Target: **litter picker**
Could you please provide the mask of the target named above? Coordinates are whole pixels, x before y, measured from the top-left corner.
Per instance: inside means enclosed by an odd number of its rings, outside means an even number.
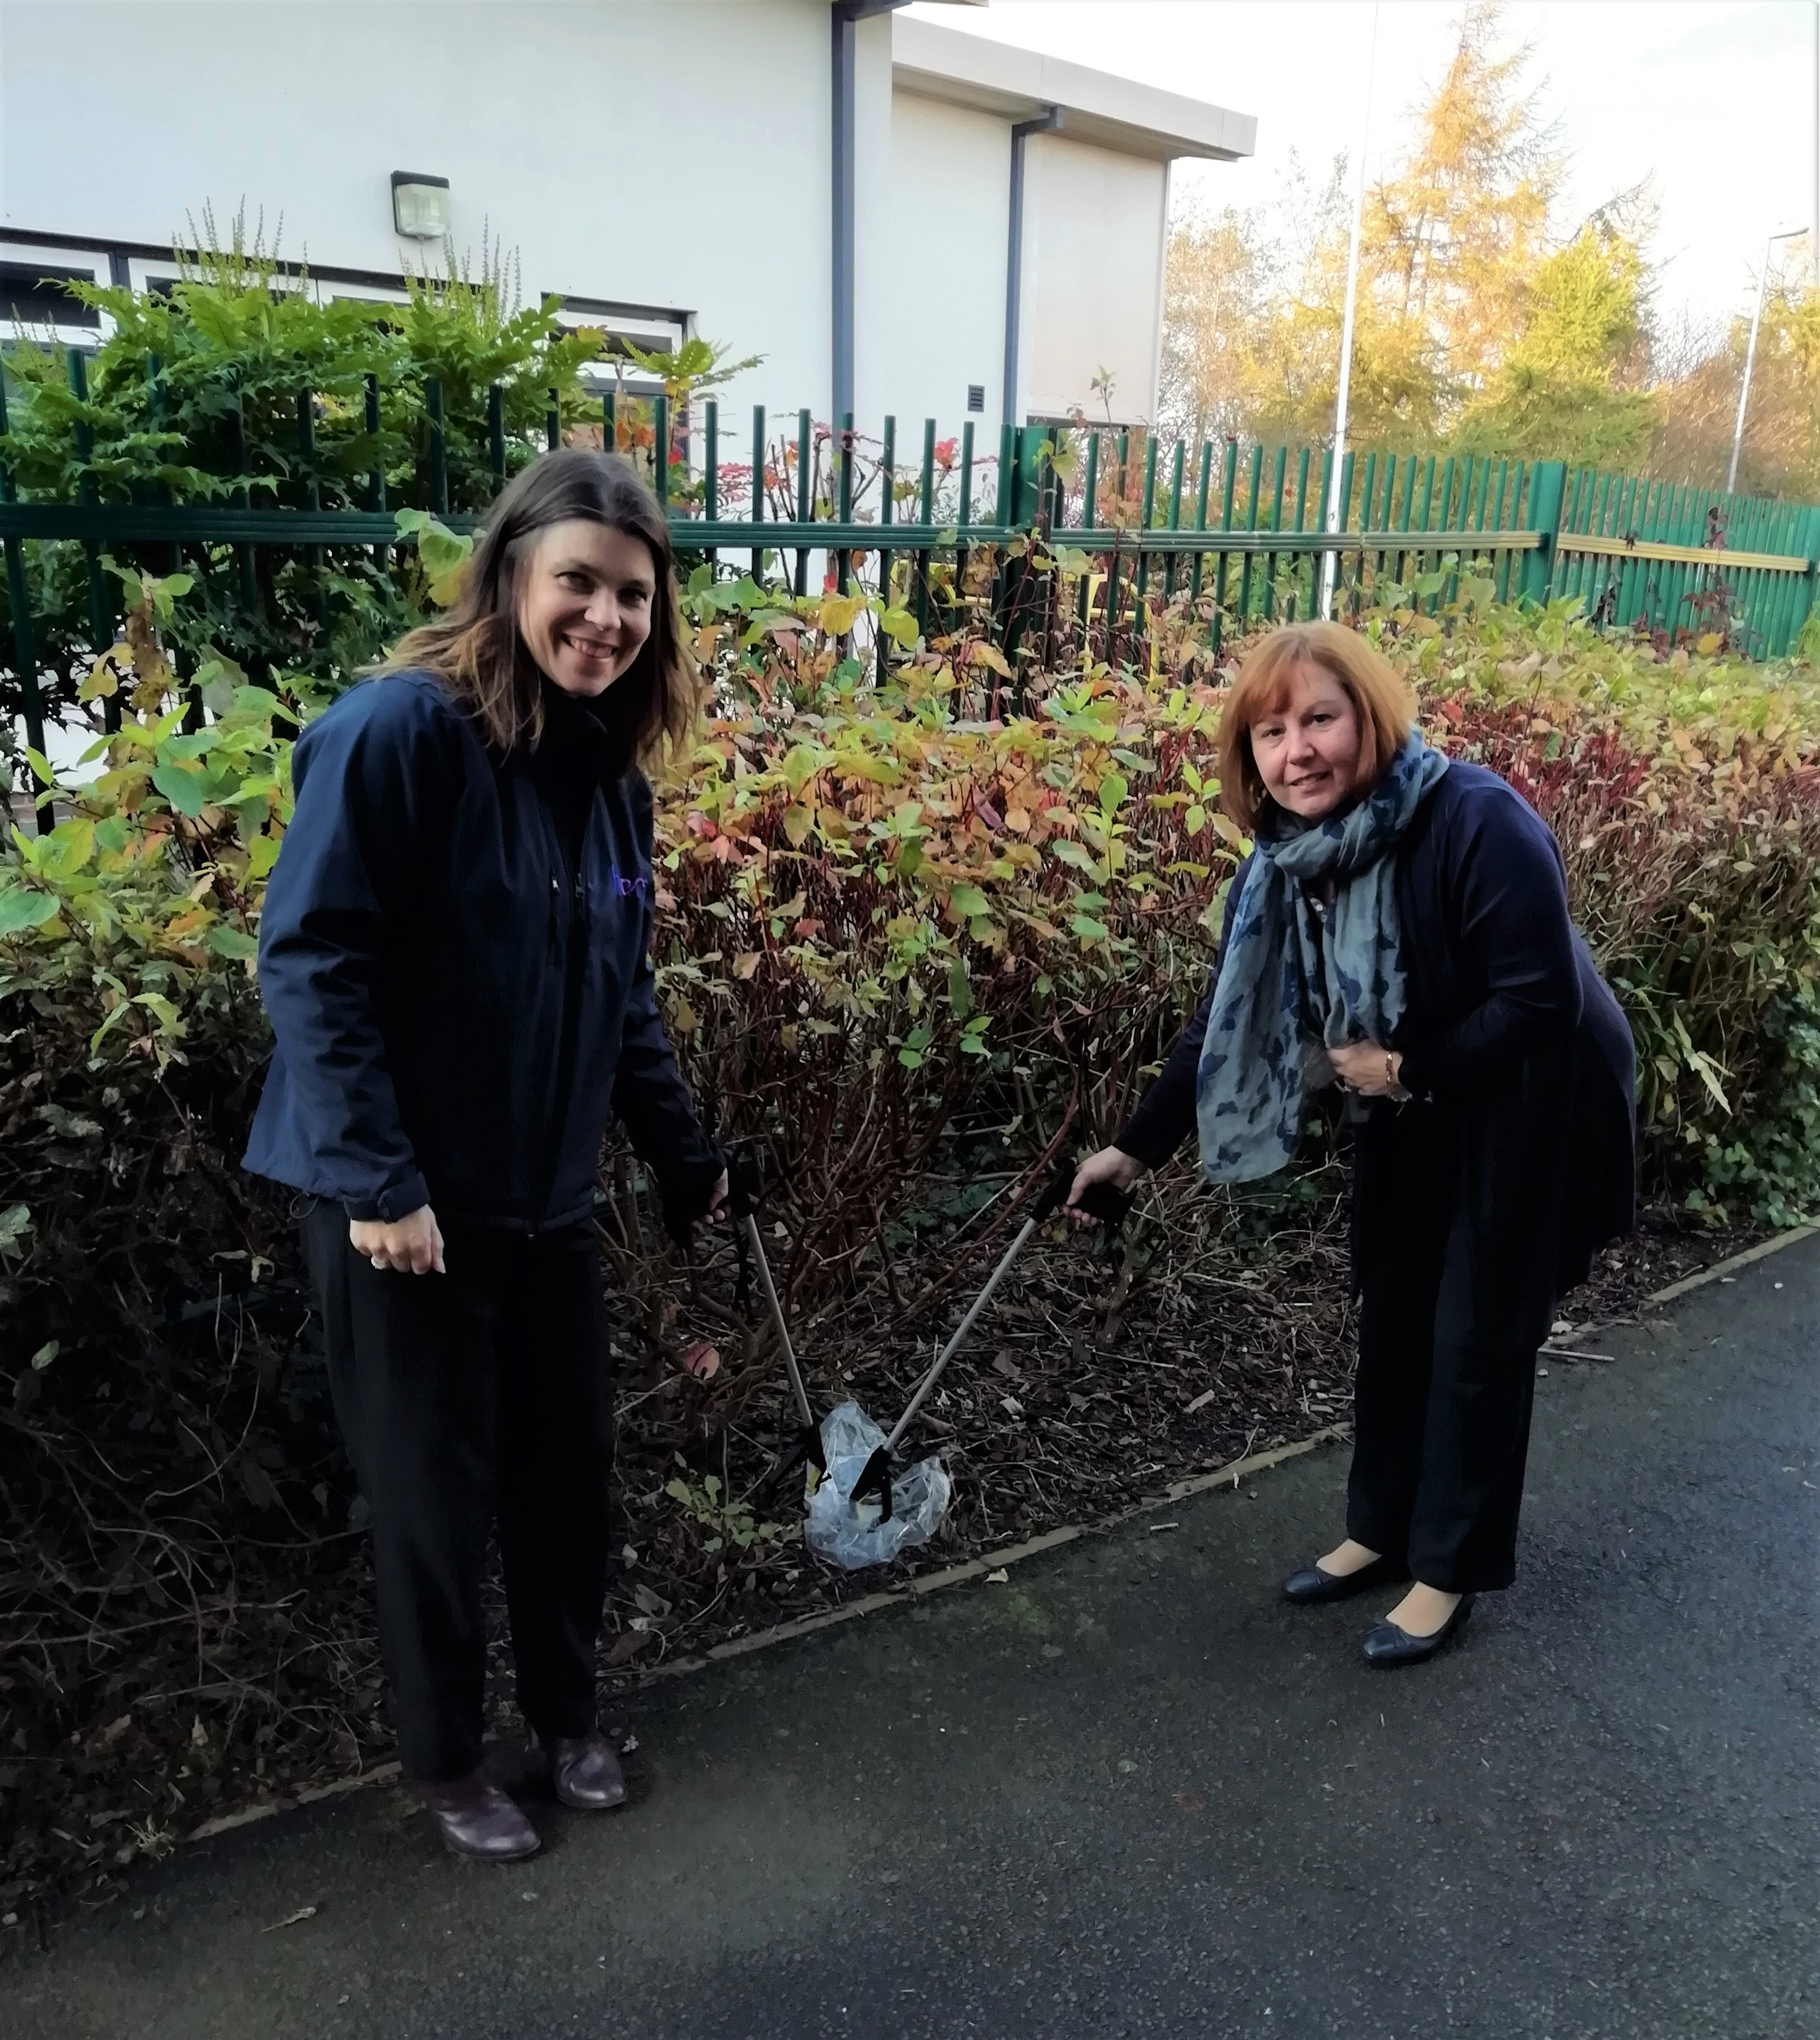
[[[801,1423],[769,1479],[779,1479],[795,1466],[807,1463],[821,1477],[827,1471],[821,1428],[815,1418],[764,1251],[757,1213],[763,1192],[762,1176],[756,1150],[748,1143],[736,1151],[729,1168],[729,1205],[755,1258],[759,1279],[778,1340]]]
[[[849,1501],[856,1509],[862,1500],[875,1494],[881,1503],[881,1520],[889,1520],[893,1513],[893,1453],[1002,1281],[1032,1236],[1065,1202],[1076,1170],[1074,1164],[1063,1162],[1057,1167],[1017,1233],[948,1342],[930,1367],[884,1444],[874,1452],[850,1491]],[[1107,1185],[1095,1185],[1083,1197],[1080,1207],[1115,1232],[1130,1208],[1131,1197]]]

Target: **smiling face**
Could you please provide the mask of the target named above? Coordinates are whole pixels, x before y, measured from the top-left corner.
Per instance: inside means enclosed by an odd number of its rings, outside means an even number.
[[[1270,798],[1285,811],[1310,821],[1322,820],[1344,805],[1358,789],[1365,736],[1358,714],[1349,692],[1330,672],[1305,659],[1289,671],[1276,706],[1250,725],[1251,748],[1258,774]]]
[[[657,577],[650,550],[641,539],[609,526],[580,518],[554,524],[537,534],[517,575],[517,627],[525,645],[539,668],[554,683],[571,695],[588,697],[601,695],[627,672],[650,635]]]

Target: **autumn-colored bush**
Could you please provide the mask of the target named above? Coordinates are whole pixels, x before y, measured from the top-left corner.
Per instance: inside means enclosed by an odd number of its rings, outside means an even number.
[[[1574,910],[1624,1006],[1637,1040],[1646,1189],[1685,1197],[1693,1205],[1784,1225],[1820,1205],[1820,689],[1812,668],[1655,653],[1647,642],[1600,638],[1561,606],[1523,624],[1500,616],[1445,632],[1429,620],[1396,627],[1393,653],[1417,680],[1442,741],[1479,758],[1506,776],[1551,823],[1566,856]]]
[[[801,599],[709,581],[701,571],[687,603],[715,684],[700,743],[658,784],[660,990],[687,1070],[723,1136],[762,1137],[817,1224],[789,1274],[798,1300],[821,1300],[890,1251],[893,1218],[959,1110],[999,1113],[1022,1159],[1107,1136],[1203,983],[1224,881],[1245,843],[1217,807],[1213,760],[1221,678],[1186,610],[1156,622],[1149,671],[1036,676],[1023,715],[999,714],[1002,659],[976,639],[937,640],[870,672],[851,648],[868,605],[851,596]],[[1542,615],[1373,615],[1366,625],[1417,683],[1435,740],[1502,771],[1552,824],[1567,854],[1574,905],[1639,1034],[1647,1186],[1780,1220],[1814,1201],[1813,1010],[1820,939],[1814,880],[1820,835],[1815,683],[1803,668],[1776,672],[1599,638],[1561,607]],[[16,837],[0,870],[0,984],[16,1074],[5,1097],[12,1173],[0,1195],[22,1306],[50,1273],[33,1243],[81,1239],[89,1154],[58,1128],[80,1120],[95,1154],[146,1133],[107,1100],[143,1071],[186,1111],[241,1110],[264,1037],[252,973],[260,896],[287,814],[289,735],[317,698],[284,698],[212,664],[198,675],[211,718],[187,729],[158,634],[181,588],[127,576],[136,628],[94,684],[118,684],[127,708],[103,772],[47,838]],[[32,1351],[93,1302],[67,1296],[13,1315]],[[624,1251],[648,1236],[622,1167],[610,1172]]]

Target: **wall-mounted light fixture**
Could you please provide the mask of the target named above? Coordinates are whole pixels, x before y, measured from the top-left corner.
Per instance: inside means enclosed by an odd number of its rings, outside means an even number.
[[[394,226],[398,235],[414,239],[442,240],[451,231],[450,185],[447,178],[412,173],[393,172],[390,179]]]

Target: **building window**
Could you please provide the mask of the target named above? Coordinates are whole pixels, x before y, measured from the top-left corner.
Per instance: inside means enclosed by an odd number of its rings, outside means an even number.
[[[974,413],[982,413],[985,407],[985,385],[970,383],[967,388],[967,411]]]
[[[101,320],[98,310],[70,297],[66,287],[73,281],[92,284],[95,280],[93,271],[50,268],[35,265],[0,263],[0,322],[30,326],[79,327],[92,332],[98,329]]]

